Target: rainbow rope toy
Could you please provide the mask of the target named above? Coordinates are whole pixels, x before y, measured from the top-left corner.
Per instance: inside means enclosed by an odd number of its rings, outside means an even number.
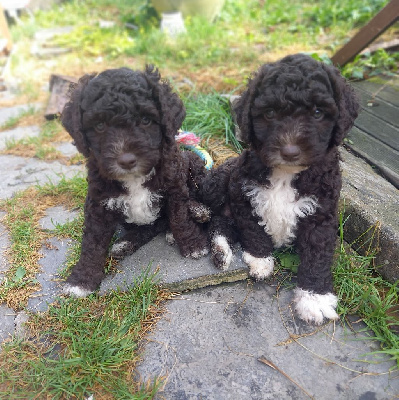
[[[207,151],[199,145],[201,139],[193,133],[184,131],[179,131],[178,135],[175,136],[176,142],[185,148],[196,153],[199,157],[205,161],[205,169],[211,169],[213,165],[213,161],[211,157]]]

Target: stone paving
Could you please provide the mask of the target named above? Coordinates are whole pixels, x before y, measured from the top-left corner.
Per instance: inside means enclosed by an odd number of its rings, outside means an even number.
[[[143,360],[136,373],[144,380],[163,377],[164,381],[158,397],[168,399],[348,399],[377,400],[399,398],[399,375],[388,373],[394,363],[369,353],[378,349],[378,343],[369,339],[362,323],[356,322],[350,327],[330,323],[317,330],[297,319],[291,310],[292,290],[287,289],[276,291],[276,282],[253,283],[247,279],[247,269],[240,259],[240,248],[236,249],[233,266],[229,272],[215,271],[208,256],[200,260],[190,260],[181,258],[175,246],[167,245],[162,234],[119,263],[120,272],[106,277],[101,285],[100,294],[118,288],[128,288],[145,269],[157,270],[161,285],[184,293],[167,302],[167,311],[141,348]],[[15,312],[4,304],[0,304],[0,342],[13,335],[23,335],[23,325],[31,312],[43,312],[62,290],[57,274],[65,261],[66,251],[72,242],[55,238],[50,239],[51,246],[42,246],[41,271],[37,276],[42,288],[29,299],[26,310]],[[8,155],[0,155],[0,198],[5,199],[30,186],[51,181],[55,184],[63,174],[68,177],[84,173],[84,166],[66,166],[56,161],[49,162]],[[54,227],[76,217],[76,213],[60,207],[50,207],[40,222],[43,229],[51,231]],[[8,266],[4,253],[9,245],[9,236],[0,220],[0,281]],[[5,135],[17,137],[37,134],[38,126],[0,132],[0,148]],[[345,184],[343,196],[356,205],[355,194],[350,192],[357,185],[351,181],[351,174],[344,174]],[[59,147],[72,158],[76,151],[70,143],[58,143]],[[0,124],[15,112],[13,107],[0,109]],[[344,171],[349,171],[345,164],[352,162],[351,155],[345,154]],[[370,208],[378,215],[380,203]],[[396,235],[395,221],[388,226]],[[262,359],[273,363],[277,368],[269,367]],[[383,180],[377,184],[384,186],[387,182]],[[295,340],[290,339],[290,334],[295,335]]]

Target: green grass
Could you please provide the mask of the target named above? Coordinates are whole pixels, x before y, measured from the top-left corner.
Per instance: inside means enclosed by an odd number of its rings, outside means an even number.
[[[83,209],[83,207],[87,192],[87,178],[77,175],[71,178],[66,178],[65,176],[61,176],[59,182],[56,184],[50,181],[44,184],[35,186],[40,196],[52,196],[54,197],[67,194],[73,202],[74,207]]]
[[[0,355],[0,379],[1,395],[11,399],[42,398],[84,398],[94,393],[94,398],[103,395],[117,399],[152,399],[157,388],[156,382],[146,388],[134,379],[131,369],[138,358],[137,345],[142,329],[142,321],[148,317],[150,308],[155,306],[158,296],[158,291],[154,277],[144,273],[142,278],[136,281],[134,288],[124,293],[114,292],[101,298],[93,295],[85,299],[60,298],[55,304],[50,307],[48,313],[32,315],[31,327],[45,327],[35,332],[30,340],[22,340],[14,339],[5,345]]]
[[[398,283],[392,284],[384,280],[377,272],[372,263],[374,255],[362,256],[345,248],[343,239],[344,225],[343,216],[341,213],[340,218],[340,235],[341,243],[335,267],[333,268],[334,284],[337,295],[340,300],[338,304],[338,313],[343,320],[347,315],[355,313],[359,315],[367,326],[374,334],[369,337],[379,341],[381,346],[381,351],[375,353],[384,354],[390,356],[392,360],[396,362],[396,368],[399,368],[399,335],[390,327],[399,326],[399,317],[392,314],[393,308],[399,304],[399,292]]]
[[[54,152],[56,151],[52,146],[45,148],[44,145],[54,139],[54,137],[63,129],[58,121],[54,120],[45,122],[42,126],[38,136],[32,137],[28,137],[17,140],[14,139],[6,140],[6,149],[10,150],[18,146],[33,146],[37,149],[36,152],[36,157],[40,158],[44,158],[43,153]],[[15,126],[18,122],[18,119],[15,123]]]
[[[37,109],[33,106],[29,106],[29,107],[23,110],[22,110],[16,115],[9,118],[0,126],[0,130],[6,130],[11,129],[18,125],[19,122],[25,117],[33,115],[37,113]]]
[[[206,140],[212,137],[216,137],[224,140],[225,144],[230,145],[238,152],[241,152],[242,146],[235,136],[234,131],[234,123],[231,115],[229,99],[215,92],[208,94],[204,94],[191,92],[189,95],[182,97],[186,108],[186,116],[182,128],[183,130],[193,132],[202,138]]]
[[[137,357],[137,344],[142,333],[142,321],[158,308],[157,278],[146,273],[136,281],[134,287],[125,293],[115,292],[103,297],[93,295],[86,299],[59,298],[44,314],[30,314],[29,327],[31,331],[28,339],[14,338],[4,346],[0,355],[0,398],[20,399],[35,398],[84,398],[91,394],[118,399],[152,399],[159,385],[155,382],[145,383],[137,382],[132,375]],[[58,184],[50,183],[36,187],[34,192],[21,192],[11,199],[2,202],[0,206],[7,211],[4,222],[10,232],[10,268],[0,287],[0,301],[11,301],[11,305],[20,304],[7,297],[15,295],[16,291],[22,291],[29,285],[36,285],[35,268],[38,258],[37,252],[45,239],[37,223],[37,207],[43,197],[63,198],[81,211],[78,218],[71,222],[56,226],[55,234],[76,240],[75,252],[69,263],[75,263],[79,253],[83,222],[83,206],[87,190],[87,180],[78,176],[71,179],[62,178]]]
[[[9,260],[9,267],[3,279],[0,284],[0,303],[5,301],[11,290],[20,289],[29,289],[36,285],[37,282],[31,270],[37,259],[38,244],[40,241],[40,236],[36,228],[35,211],[32,204],[21,205],[21,196],[17,195],[11,199],[1,202],[0,207],[7,210],[3,223],[8,227],[10,237]]]
[[[373,256],[372,251],[369,255],[363,256],[358,254],[345,243],[344,238],[345,221],[342,213],[340,213],[340,244],[336,251],[336,256],[332,270],[334,288],[339,300],[337,311],[344,326],[348,315],[357,314],[368,327],[362,332],[370,339],[379,342],[381,349],[372,353],[387,356],[397,364],[392,369],[399,369],[399,336],[396,330],[399,325],[398,313],[394,313],[399,303],[399,293],[398,282],[394,284],[388,282],[381,277],[373,265]],[[274,272],[281,288],[290,289],[295,287],[291,279],[297,272],[300,261],[298,254],[291,248],[287,248],[282,251],[278,250],[274,254],[278,262],[279,268]],[[363,240],[362,236],[356,242]]]
[[[55,6],[51,11],[40,11],[36,13],[34,21],[26,20],[24,24],[13,29],[14,41],[33,36],[38,29],[67,25],[75,27],[72,32],[58,37],[55,41],[60,45],[72,48],[79,57],[91,57],[120,58],[123,65],[127,57],[141,57],[140,61],[153,63],[162,68],[188,68],[192,70],[220,65],[239,70],[248,65],[256,64],[259,57],[277,51],[281,53],[285,47],[290,53],[299,47],[303,50],[331,53],[348,39],[348,32],[366,22],[386,4],[388,0],[351,0],[344,2],[337,0],[305,2],[298,0],[292,0],[289,5],[278,0],[270,0],[263,2],[256,0],[227,0],[219,18],[213,24],[198,17],[187,17],[185,23],[187,32],[172,40],[159,31],[159,18],[146,0],[135,0],[130,2],[103,0],[87,0],[83,2],[75,0]],[[109,20],[115,22],[115,26],[111,28],[100,28],[99,20]],[[137,24],[138,30],[130,30],[125,27],[126,22]]]

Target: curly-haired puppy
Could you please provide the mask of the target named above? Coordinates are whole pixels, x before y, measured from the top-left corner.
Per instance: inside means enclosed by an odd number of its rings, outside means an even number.
[[[83,76],[71,93],[70,101],[66,104],[61,117],[62,123],[74,140],[78,150],[87,158],[88,180],[88,189],[84,213],[84,229],[80,259],[67,279],[64,291],[77,296],[84,296],[94,291],[99,285],[104,275],[104,265],[111,240],[119,225],[123,225],[123,236],[112,246],[111,253],[114,257],[122,257],[133,252],[161,232],[170,230],[183,256],[199,257],[207,253],[207,235],[197,221],[206,219],[208,210],[195,200],[198,187],[197,183],[205,173],[203,161],[192,152],[181,152],[175,141],[175,136],[185,116],[185,109],[177,94],[173,93],[169,84],[160,80],[159,71],[148,65],[145,72],[135,71],[125,68],[107,70],[97,75],[93,74]]]
[[[358,114],[358,103],[353,91],[335,68],[316,61],[309,56],[299,54],[286,57],[277,62],[264,65],[252,76],[245,91],[235,105],[236,119],[243,138],[251,147],[236,158],[228,161],[210,174],[203,184],[204,197],[215,213],[210,230],[212,258],[216,266],[223,269],[228,268],[232,257],[231,244],[238,239],[242,243],[244,261],[249,267],[249,274],[257,280],[263,280],[272,273],[274,266],[273,249],[293,244],[299,253],[298,284],[295,295],[296,311],[303,320],[321,324],[324,318],[336,319],[337,298],[333,293],[331,268],[337,235],[337,207],[341,186],[338,147],[345,135],[352,126]]]

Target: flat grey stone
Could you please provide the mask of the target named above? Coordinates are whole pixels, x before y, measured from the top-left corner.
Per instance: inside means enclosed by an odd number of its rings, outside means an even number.
[[[114,275],[107,276],[103,281],[100,288],[100,294],[116,289],[126,290],[128,288],[134,286],[135,282],[150,266],[149,271],[152,273],[159,269],[158,276],[161,285],[175,291],[181,291],[194,289],[219,284],[225,282],[232,282],[248,278],[248,269],[241,259],[241,251],[236,249],[232,263],[228,271],[221,271],[214,267],[209,255],[196,260],[182,257],[176,245],[171,246],[166,243],[165,235],[161,234],[130,256],[127,257],[121,261],[119,267],[122,271]]]
[[[7,155],[0,155],[0,163],[2,167],[0,170],[0,199],[11,198],[16,192],[38,184],[42,185],[50,181],[56,184],[64,176],[68,179],[79,174],[86,175],[85,165],[75,166],[67,166],[62,164],[57,161],[51,162],[45,162],[40,160]]]
[[[22,339],[26,338],[28,335],[28,331],[26,327],[26,323],[28,322],[29,318],[28,314],[24,311],[20,311],[22,312],[18,312],[15,318],[14,323],[15,327],[15,331],[14,333],[17,338]]]
[[[26,104],[24,105],[18,105],[10,107],[4,107],[0,108],[0,126],[4,124],[6,122],[11,118],[17,117],[23,112],[28,110],[33,107],[37,110],[40,109],[41,105],[39,104],[32,104],[28,105]],[[0,135],[2,134],[0,131]]]
[[[43,247],[41,251],[44,256],[39,261],[42,271],[35,277],[41,285],[41,290],[31,295],[28,301],[27,310],[35,312],[42,312],[48,310],[48,304],[51,304],[62,291],[62,286],[55,280],[59,279],[58,273],[65,261],[68,249],[71,244],[71,240],[62,240],[55,238],[51,238],[49,241],[52,248]]]
[[[39,220],[40,227],[45,230],[54,230],[57,225],[62,225],[68,222],[72,221],[79,215],[79,211],[72,211],[68,210],[61,206],[57,206],[55,207],[51,207],[46,210],[44,217]]]
[[[37,126],[25,126],[23,127],[18,127],[14,129],[6,131],[0,132],[0,150],[4,150],[7,146],[7,142],[14,140],[17,141],[26,138],[33,137],[37,137],[40,133],[40,128]]]
[[[292,291],[281,291],[277,298],[275,289],[266,283],[249,284],[241,282],[190,292],[167,302],[167,311],[150,335],[143,349],[143,360],[138,367],[138,378],[143,381],[164,377],[164,387],[155,398],[187,400],[196,399],[210,400],[229,399],[239,400],[246,399],[256,400],[273,399],[310,399],[307,394],[278,371],[259,361],[262,357],[273,363],[306,391],[312,398],[325,400],[348,399],[392,399],[399,391],[399,381],[397,371],[393,377],[388,372],[393,363],[383,358],[366,354],[378,349],[378,344],[358,331],[364,328],[364,324],[355,324],[356,334],[338,323],[325,325],[316,334],[314,327],[294,318],[290,306]],[[297,342],[291,339],[290,335],[303,335],[303,337],[294,336]],[[377,361],[374,365],[360,360]]]
[[[55,144],[55,148],[62,154],[67,157],[72,157],[78,154],[79,153],[75,145],[71,142],[63,142],[61,143],[57,143]]]
[[[341,154],[343,161],[342,165],[343,183],[341,194],[341,209],[345,210],[345,218],[349,217],[344,228],[344,238],[360,254],[364,254],[370,250],[379,249],[374,261],[376,266],[382,266],[378,270],[384,278],[393,283],[399,278],[399,191],[392,185],[375,172],[367,163],[342,149]],[[362,235],[361,241],[355,241]]]
[[[7,307],[5,303],[1,303],[3,304],[0,304],[0,343],[2,342],[13,335],[15,331],[14,318],[15,320],[15,314],[14,310],[8,307]]]

